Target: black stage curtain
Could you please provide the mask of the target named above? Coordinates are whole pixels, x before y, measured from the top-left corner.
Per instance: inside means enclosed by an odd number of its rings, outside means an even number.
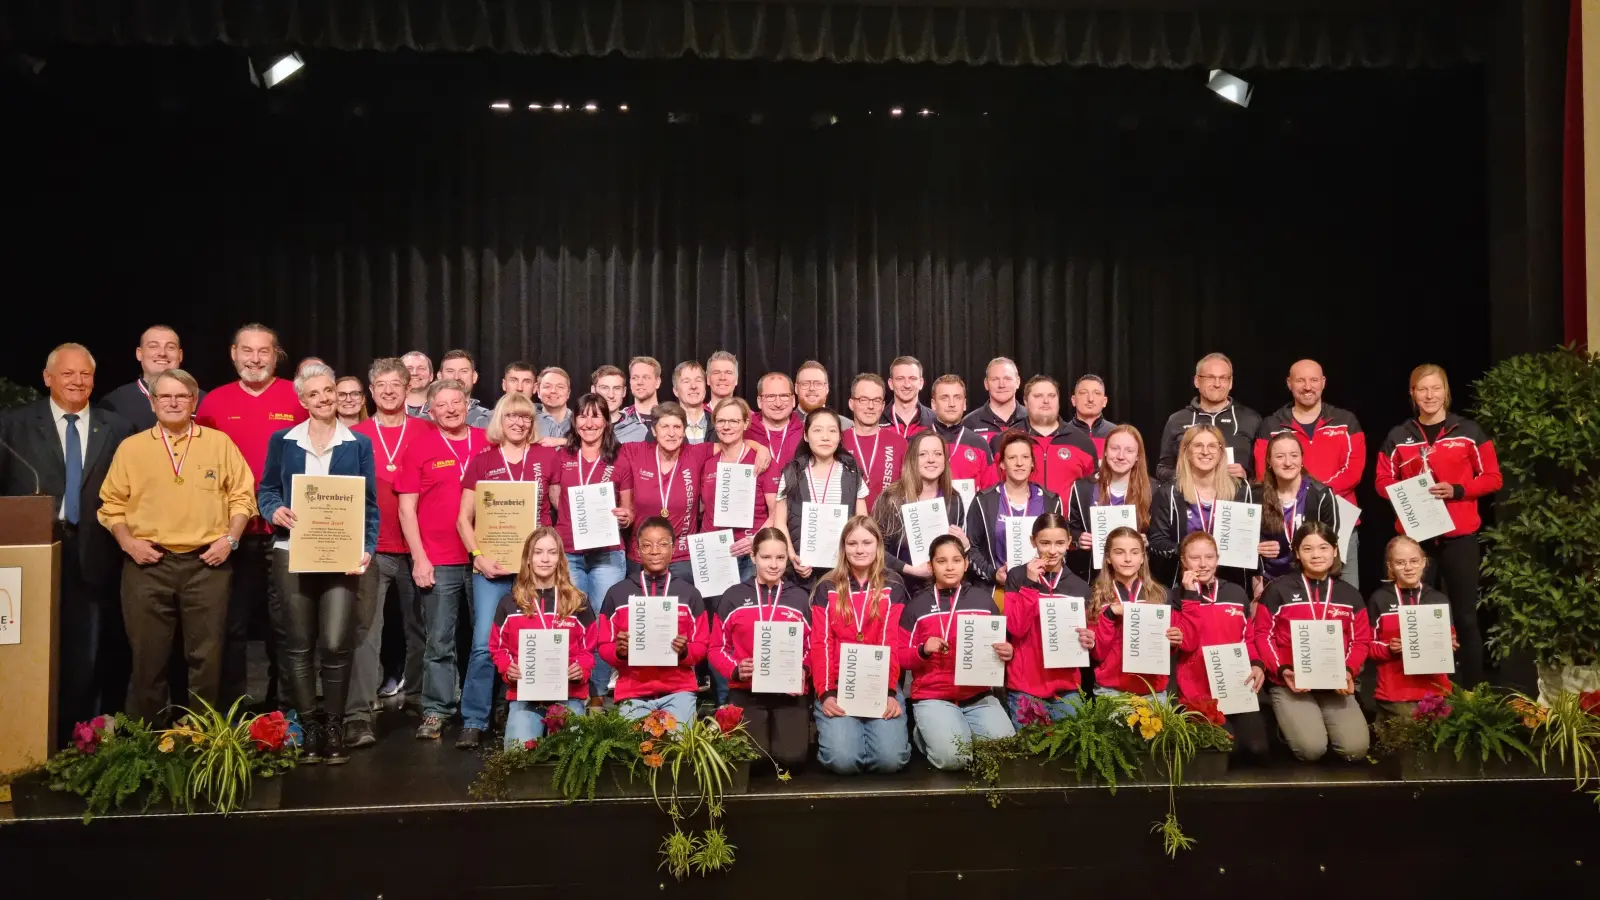
[[[0,5],[0,46],[62,43],[315,48],[346,50],[480,51],[567,56],[621,55],[636,59],[696,57],[733,60],[938,63],[1156,68],[1337,68],[1443,66],[1480,60],[1488,22],[1482,0],[1343,0],[1216,3],[1178,0],[1159,3],[1033,2],[974,0],[947,3],[765,2],[758,0],[255,0],[249,3],[208,0],[12,0]]]
[[[1262,85],[1249,112],[1224,106],[1187,75],[1104,72],[1093,93],[1123,98],[1109,117],[1032,114],[849,117],[825,127],[704,115],[675,125],[648,111],[493,116],[484,105],[427,116],[239,109],[137,114],[92,101],[15,118],[35,168],[13,185],[13,223],[27,223],[1,258],[13,306],[47,313],[13,321],[4,334],[6,375],[34,383],[46,350],[58,340],[80,339],[101,355],[103,389],[133,376],[132,344],[144,324],[171,320],[184,334],[189,366],[209,385],[231,378],[224,347],[234,326],[255,318],[277,326],[292,357],[314,354],[356,374],[375,356],[463,347],[479,354],[484,402],[498,395],[499,367],[518,358],[569,369],[581,389],[593,367],[651,353],[666,366],[728,348],[742,359],[746,397],[757,374],[818,358],[832,370],[836,401],[855,372],[883,372],[896,354],[921,357],[929,377],[952,371],[967,378],[974,406],[987,359],[1013,356],[1024,375],[1101,373],[1113,398],[1107,415],[1155,435],[1166,415],[1190,400],[1193,362],[1208,350],[1234,356],[1239,399],[1264,410],[1285,402],[1284,372],[1300,356],[1321,358],[1330,376],[1329,401],[1356,409],[1376,435],[1406,413],[1405,372],[1426,359],[1451,368],[1460,398],[1488,358],[1481,73],[1471,68],[1442,73],[1284,74]],[[1177,97],[1169,106],[1141,106],[1145,95]]]

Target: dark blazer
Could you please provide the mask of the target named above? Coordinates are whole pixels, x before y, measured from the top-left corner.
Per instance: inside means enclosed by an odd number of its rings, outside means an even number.
[[[123,555],[114,538],[100,523],[96,514],[101,506],[100,490],[117,446],[135,430],[118,414],[101,409],[89,409],[86,448],[78,516],[78,560],[84,580],[95,585],[115,584],[120,577]],[[63,447],[54,422],[48,397],[25,406],[0,414],[0,432],[15,451],[38,471],[39,490],[52,496],[59,507],[65,493],[66,468]],[[32,495],[35,491],[34,475],[10,452],[0,448],[0,495],[13,496]]]
[[[132,425],[135,432],[152,429],[158,422],[149,399],[140,386],[139,381],[127,383],[113,390],[100,400],[99,408],[115,412]],[[202,389],[196,399],[196,404],[205,397],[206,392]]]
[[[297,441],[289,438],[290,428],[275,433],[267,444],[267,457],[258,493],[258,505],[261,517],[269,523],[277,509],[289,504],[293,475],[305,473],[306,452]],[[334,448],[329,464],[329,475],[356,476],[365,478],[365,520],[364,553],[375,553],[379,526],[374,454],[370,438],[351,431],[354,441],[344,441]],[[288,530],[273,526],[276,539],[288,539]]]

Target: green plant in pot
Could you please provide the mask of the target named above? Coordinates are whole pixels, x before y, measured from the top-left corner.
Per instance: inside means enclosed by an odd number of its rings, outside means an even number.
[[[1489,636],[1491,649],[1500,659],[1515,651],[1531,654],[1539,668],[1541,703],[1564,691],[1577,694],[1600,690],[1600,528],[1600,483],[1595,476],[1600,460],[1600,356],[1563,349],[1509,358],[1497,365],[1475,384],[1479,402],[1474,415],[1493,438],[1507,485],[1493,526],[1484,530],[1484,603],[1499,613]]]

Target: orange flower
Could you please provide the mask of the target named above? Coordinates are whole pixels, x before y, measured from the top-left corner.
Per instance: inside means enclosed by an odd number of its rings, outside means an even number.
[[[649,754],[653,749],[654,745],[654,741],[650,740],[646,740],[640,744],[639,749],[641,753]]]
[[[650,753],[643,758],[646,765],[652,768],[658,768],[662,765],[664,760],[662,754],[658,753]]]
[[[663,726],[666,731],[671,731],[677,728],[678,723],[674,716],[669,713],[663,712],[661,721]]]

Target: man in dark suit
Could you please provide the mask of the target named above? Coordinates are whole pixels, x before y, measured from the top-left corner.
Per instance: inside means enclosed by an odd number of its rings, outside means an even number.
[[[99,407],[116,413],[132,425],[135,431],[149,430],[156,426],[157,420],[151,404],[149,386],[159,374],[182,366],[183,354],[178,334],[169,326],[157,324],[148,327],[142,334],[135,354],[141,369],[140,377],[136,380],[118,387],[102,398]],[[201,390],[199,398],[203,399],[205,392]]]
[[[0,420],[0,433],[15,452],[0,452],[0,494],[11,496],[45,493],[55,499],[62,540],[58,693],[59,733],[64,741],[74,724],[100,713],[99,661],[102,615],[119,606],[119,585],[123,554],[111,534],[97,521],[101,487],[118,444],[134,430],[118,413],[88,408],[94,382],[95,363],[91,354],[80,344],[66,343],[50,352],[42,378],[50,395],[27,406],[7,411]]]

